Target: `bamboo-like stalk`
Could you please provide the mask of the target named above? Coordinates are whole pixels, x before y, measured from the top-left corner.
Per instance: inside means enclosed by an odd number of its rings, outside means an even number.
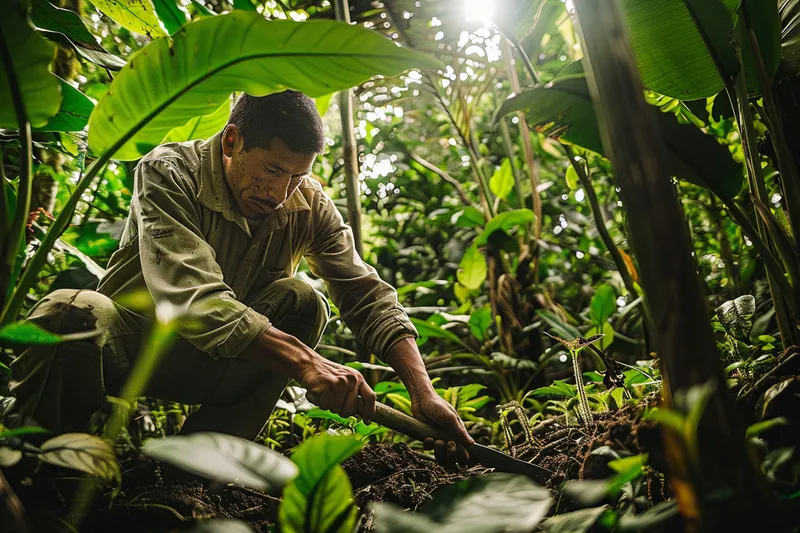
[[[736,107],[738,111],[738,124],[745,160],[749,187],[754,198],[761,202],[766,204],[768,195],[765,184],[761,165],[753,119],[750,107],[747,85],[744,68],[740,68],[733,81]],[[786,346],[799,344],[800,336],[796,324],[796,312],[797,300],[791,287],[788,292],[781,279],[768,270],[767,279],[776,314],[782,340]],[[769,235],[763,220],[758,216],[756,226],[759,235],[765,242],[769,242]],[[744,36],[743,25],[738,25],[735,33],[737,43],[741,43]],[[740,64],[743,65],[740,45],[736,44],[736,54]]]
[[[763,97],[766,110],[766,120],[778,162],[784,199],[794,238],[794,245],[796,250],[800,250],[800,180],[794,160],[789,150],[782,124],[780,109],[772,90],[772,84],[769,79],[756,35],[752,28],[750,12],[750,2],[746,0],[743,4],[747,34],[755,60],[756,70]],[[797,261],[796,255],[793,260]]]
[[[570,350],[577,390],[579,402],[579,411],[581,418],[581,424],[584,426],[589,426],[593,424],[593,418],[589,404],[581,369],[580,358],[580,350],[574,351]]]
[[[541,236],[542,226],[542,205],[541,196],[538,190],[540,182],[539,173],[533,150],[530,131],[523,112],[519,110],[516,114],[518,119],[520,139],[531,184],[531,193],[532,207],[536,217],[534,224],[534,240],[538,241]],[[512,91],[516,94],[521,93],[521,86],[514,62],[513,55],[508,40],[506,40],[504,52],[506,59],[509,80]],[[531,64],[521,47],[516,47],[524,61]],[[531,65],[530,73],[534,82],[538,81]]]
[[[709,531],[727,531],[770,528],[778,520],[777,503],[757,465],[748,451],[743,427],[734,411],[708,316],[680,206],[666,170],[664,144],[651,107],[644,100],[638,70],[618,0],[575,0],[572,14],[582,45],[589,89],[594,102],[603,142],[614,166],[615,175],[628,215],[631,241],[638,260],[640,279],[654,320],[656,348],[661,359],[667,405],[671,404],[674,392],[709,383],[714,390],[700,423],[697,442],[700,452],[702,472],[686,468],[690,463],[685,447],[672,446],[679,439],[672,429],[665,428],[672,477],[681,510],[690,528],[702,528]],[[705,497],[709,486],[730,491],[730,497],[711,506]]]
[[[0,262],[0,310],[4,309],[9,289],[15,283],[13,279],[18,250],[23,240],[30,204],[32,192],[32,137],[31,128],[24,105],[14,63],[4,34],[0,30],[0,56],[3,64],[7,66],[5,72],[12,98],[13,105],[19,129],[21,149],[20,154],[20,169],[16,208],[8,232],[0,235],[0,242],[2,242]],[[2,183],[3,193],[3,205],[7,206],[5,195],[5,183]]]

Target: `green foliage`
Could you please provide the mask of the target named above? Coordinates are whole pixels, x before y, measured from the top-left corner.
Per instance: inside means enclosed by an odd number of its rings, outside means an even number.
[[[298,470],[293,462],[268,448],[237,437],[215,433],[197,433],[189,435],[178,435],[162,439],[148,440],[142,448],[142,452],[152,458],[166,462],[188,471],[222,483],[240,483],[255,489],[279,488],[283,486],[297,475]]]
[[[0,343],[14,343],[26,345],[50,345],[62,342],[62,336],[50,332],[31,322],[25,321],[19,321],[0,327]]]
[[[720,0],[677,2],[666,0],[650,0],[643,2],[624,0],[623,5],[643,83],[656,92],[684,100],[693,100],[713,96],[724,88],[714,60],[715,55],[728,77],[740,70],[731,41],[740,0]],[[751,9],[761,17],[756,31],[768,73],[773,76],[777,69],[779,58],[777,4],[768,0],[751,2]],[[748,42],[743,44],[745,70],[752,91],[758,87],[753,58]]]
[[[84,129],[95,106],[94,102],[82,92],[76,89],[71,84],[59,78],[58,80],[63,98],[58,113],[50,118],[47,123],[42,126],[34,128],[34,131],[49,132],[65,132],[80,131]]]
[[[19,128],[13,97],[13,93],[18,91],[28,120],[35,127],[44,125],[48,119],[57,113],[62,99],[58,79],[48,72],[49,63],[54,59],[56,48],[36,33],[29,22],[21,1],[13,0],[4,10],[0,23],[0,45],[5,51],[0,59],[4,75],[0,76],[0,128]],[[10,74],[14,76],[14,83],[9,78]],[[7,56],[11,62],[7,63]]]
[[[536,485],[525,476],[495,473],[466,480],[438,490],[431,501],[424,505],[421,513],[407,513],[393,504],[379,503],[374,505],[374,526],[379,533],[417,533],[435,531],[446,533],[499,533],[504,531],[521,532],[533,530],[543,519],[553,502],[548,490]]]
[[[332,22],[297,23],[286,21],[268,21],[256,12],[235,11],[227,15],[202,19],[189,24],[172,38],[158,38],[134,55],[115,78],[108,93],[100,100],[90,120],[89,146],[97,153],[115,150],[117,159],[136,159],[158,144],[176,124],[184,124],[204,109],[217,110],[234,90],[244,90],[253,95],[265,95],[290,86],[313,97],[324,95],[360,82],[375,74],[393,75],[412,67],[436,67],[436,61],[420,53],[398,47],[374,33],[364,29]],[[229,46],[217,46],[219,42],[236,43]]]
[[[609,285],[604,285],[598,288],[590,303],[590,316],[594,325],[604,325],[608,319],[612,315],[616,308],[616,299],[613,288]]]
[[[52,41],[71,48],[87,60],[100,66],[112,70],[118,70],[126,63],[122,59],[106,51],[95,39],[94,35],[89,31],[78,13],[70,10],[56,7],[47,0],[32,0],[30,17],[33,23],[43,36]]]
[[[512,171],[510,159],[505,158],[500,166],[492,176],[489,182],[491,192],[500,199],[505,199],[510,194],[514,187],[514,179]]]
[[[81,471],[109,482],[118,482],[121,478],[120,468],[113,450],[106,441],[98,437],[80,433],[67,433],[45,441],[41,446],[40,460],[47,463]]]
[[[560,77],[549,86],[527,89],[519,95],[507,99],[498,110],[495,116],[499,118],[514,111],[525,110],[528,124],[548,135],[603,155],[605,150],[601,141],[594,109],[585,79],[581,74]],[[669,174],[707,187],[723,199],[731,198],[740,192],[743,180],[741,165],[734,161],[726,148],[691,124],[681,124],[669,113],[654,112],[666,145]]]
[[[133,32],[153,38],[163,35],[164,31],[160,24],[151,0],[89,0],[96,8],[123,27]]]
[[[478,248],[478,244],[476,241],[467,251],[462,258],[457,275],[458,280],[467,290],[476,290],[481,287],[487,276],[487,263],[485,257]]]
[[[294,481],[285,487],[279,513],[279,521],[282,531],[289,533],[299,533],[311,531],[321,533],[349,533],[354,527],[357,509],[352,498],[352,489],[348,478],[340,464],[361,448],[361,442],[354,437],[321,434],[301,444],[292,455],[292,459],[301,472]]]

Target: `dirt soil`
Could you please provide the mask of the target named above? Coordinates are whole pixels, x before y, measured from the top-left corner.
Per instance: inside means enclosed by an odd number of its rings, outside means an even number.
[[[266,532],[275,523],[279,499],[256,490],[232,487],[209,489],[208,483],[197,481],[178,481],[169,473],[143,457],[132,457],[123,462],[123,490],[115,499],[108,493],[96,499],[81,531],[90,533],[113,532],[132,533],[182,531],[190,529],[196,519],[231,518],[246,521],[256,533]],[[610,457],[590,452],[604,446],[634,454],[650,453],[650,464],[656,469],[661,455],[659,430],[651,423],[640,419],[640,408],[627,408],[617,412],[596,414],[593,428],[563,427],[556,418],[535,428],[536,447],[517,456],[553,471],[547,486],[556,489],[567,479],[602,479],[613,474],[606,465]],[[436,489],[488,471],[480,466],[449,473],[430,459],[401,443],[367,446],[343,464],[351,480],[357,505],[364,511],[359,532],[370,532],[372,523],[369,503],[377,501],[390,502],[407,509],[417,510],[429,500]],[[6,474],[23,503],[37,532],[68,531],[60,519],[73,505],[81,480],[60,469],[43,469],[32,478],[15,477],[11,468]],[[650,498],[657,503],[669,496],[669,490],[656,470],[647,474]]]

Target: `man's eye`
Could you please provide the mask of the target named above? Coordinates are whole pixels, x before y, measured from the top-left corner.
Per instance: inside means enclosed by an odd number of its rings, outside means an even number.
[[[280,174],[280,171],[276,169],[272,169],[268,167],[264,167],[266,171],[270,174],[275,175]]]

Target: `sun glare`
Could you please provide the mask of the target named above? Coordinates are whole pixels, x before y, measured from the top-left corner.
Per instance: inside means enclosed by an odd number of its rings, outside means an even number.
[[[495,14],[495,0],[466,0],[464,3],[464,11],[466,20],[471,21],[489,22]]]

